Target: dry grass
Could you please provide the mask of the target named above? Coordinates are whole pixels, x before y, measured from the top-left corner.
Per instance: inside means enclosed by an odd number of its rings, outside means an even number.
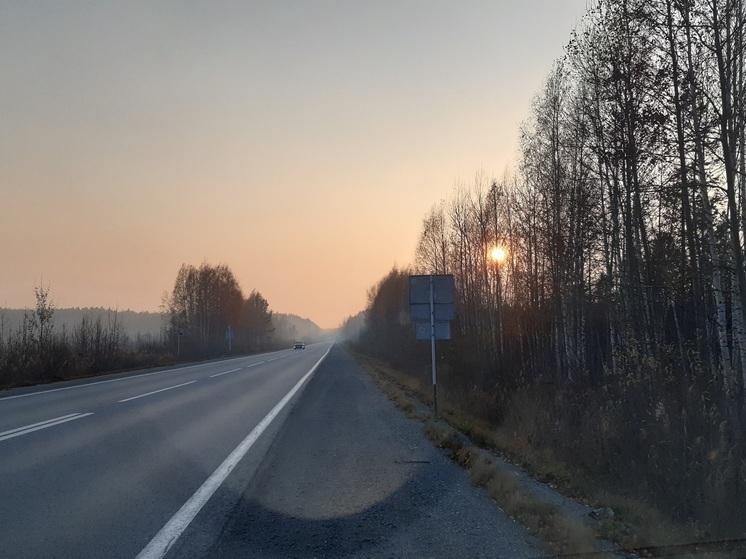
[[[615,542],[625,549],[671,545],[677,542],[706,539],[698,527],[676,524],[658,511],[637,500],[613,494],[598,487],[579,472],[573,471],[548,449],[535,448],[524,438],[503,428],[497,428],[468,414],[445,398],[439,401],[440,421],[433,420],[432,414],[422,410],[422,403],[429,404],[429,387],[424,387],[410,375],[398,371],[379,361],[351,350],[376,383],[395,405],[406,412],[409,417],[422,421],[425,434],[440,448],[447,449],[454,461],[469,471],[473,484],[485,489],[503,510],[544,541],[548,552],[555,554],[582,554],[597,551],[597,537]],[[531,492],[526,490],[512,473],[502,470],[481,457],[477,446],[464,446],[465,437],[474,444],[495,454],[506,461],[523,467],[536,479],[555,486],[565,494],[600,507],[611,507],[615,517],[599,520],[597,532],[580,520],[562,514],[552,505],[537,499]]]
[[[456,430],[428,418],[424,423],[423,430],[427,437],[439,448],[446,449],[451,452],[452,457],[457,455],[460,451],[462,447],[462,442]]]
[[[707,540],[700,527],[692,525],[685,526],[672,522],[657,510],[635,499],[607,493],[598,495],[604,503],[615,511],[615,518],[605,519],[600,522],[600,533],[605,537],[617,542],[624,548],[631,549],[652,546],[668,546],[688,541]]]
[[[404,411],[408,418],[425,421],[431,416],[418,410],[417,402],[420,394],[416,394],[417,384],[409,377],[367,356],[358,353],[348,349],[368,372],[374,382],[394,404],[398,408]]]
[[[514,475],[504,472],[482,457],[479,449],[473,446],[464,446],[465,436],[449,425],[428,416],[423,425],[423,430],[427,437],[438,447],[449,451],[452,459],[470,472],[470,476],[473,484],[486,490],[492,499],[509,515],[525,526],[533,534],[541,539],[549,553],[558,554],[584,553],[597,551],[595,534],[590,528],[578,520],[565,517],[552,506],[539,500],[523,487]],[[407,409],[402,402],[402,398],[409,398],[398,383],[392,382],[392,376],[378,367],[368,369],[376,382],[398,408]]]
[[[412,417],[423,421],[423,431],[435,445],[449,451],[452,459],[470,472],[472,482],[486,491],[506,513],[524,525],[531,532],[543,541],[548,552],[556,554],[583,553],[597,551],[595,535],[591,529],[577,520],[564,517],[553,506],[539,500],[523,487],[514,475],[501,471],[493,464],[481,457],[479,449],[473,446],[464,446],[465,436],[486,446],[494,446],[497,441],[492,440],[492,434],[485,423],[466,420],[450,406],[443,411],[454,426],[432,418],[431,414],[415,413],[417,406],[413,398],[424,396],[422,387],[411,378],[369,357],[353,352],[374,381],[394,404]]]
[[[455,455],[455,461],[467,469],[474,485],[484,488],[506,513],[520,522],[533,534],[541,539],[550,553],[567,555],[592,553],[601,556],[597,543],[597,536],[591,528],[579,520],[563,514],[552,505],[539,499],[522,485],[519,479],[513,474],[503,470],[486,458],[481,450],[475,447],[462,447]]]

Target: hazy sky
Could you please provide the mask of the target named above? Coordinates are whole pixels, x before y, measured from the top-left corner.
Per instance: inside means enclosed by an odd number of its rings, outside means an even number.
[[[412,262],[422,219],[432,204],[450,196],[455,180],[470,182],[478,171],[500,177],[507,166],[514,167],[520,121],[528,117],[529,104],[586,8],[586,0],[386,1],[76,1],[0,0],[0,307],[34,306],[33,285],[49,284],[57,307],[98,306],[157,311],[163,292],[170,291],[181,263],[225,263],[233,270],[245,293],[259,289],[275,311],[296,313],[329,328],[364,307],[367,289],[397,264]]]

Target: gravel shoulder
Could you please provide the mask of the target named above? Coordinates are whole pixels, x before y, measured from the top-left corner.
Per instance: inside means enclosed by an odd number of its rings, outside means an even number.
[[[484,492],[472,486],[467,473],[448,459],[444,452],[435,448],[422,433],[421,423],[406,418],[373,383],[368,375],[344,349],[335,346],[304,389],[258,466],[227,515],[228,521],[206,555],[215,558],[241,557],[261,558],[300,557],[436,557],[440,558],[485,557],[537,557],[543,555],[537,542],[523,527],[505,515]]]

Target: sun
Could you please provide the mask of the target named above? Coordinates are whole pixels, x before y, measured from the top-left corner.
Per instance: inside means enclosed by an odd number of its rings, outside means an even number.
[[[492,260],[497,262],[501,262],[505,259],[507,255],[507,250],[500,246],[494,246],[490,251],[489,255]]]

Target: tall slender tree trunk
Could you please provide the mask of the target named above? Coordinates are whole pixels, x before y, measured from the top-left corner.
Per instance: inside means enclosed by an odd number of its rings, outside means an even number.
[[[744,122],[738,122],[734,109],[734,98],[740,101],[743,90],[742,84],[735,83],[739,73],[738,69],[742,54],[734,56],[731,50],[734,39],[732,35],[732,25],[733,9],[741,10],[740,1],[731,0],[726,6],[725,20],[721,20],[717,0],[711,0],[715,49],[720,89],[721,111],[719,120],[721,146],[726,178],[727,218],[729,236],[730,240],[734,279],[732,295],[733,305],[733,313],[732,317],[734,334],[738,342],[740,358],[738,364],[741,370],[742,382],[746,383],[746,331],[743,327],[746,323],[746,307],[742,306],[746,298],[746,272],[741,244],[739,209],[736,198],[737,180],[737,150],[739,133],[738,128],[743,126]],[[721,24],[725,32],[725,41],[721,36]],[[737,35],[742,35],[743,29],[736,29]],[[740,312],[736,311],[740,305]]]
[[[681,190],[682,208],[682,241],[681,245],[682,263],[682,270],[688,267],[691,271],[691,281],[692,303],[696,326],[697,347],[703,361],[710,364],[709,347],[707,340],[706,313],[706,305],[703,295],[702,283],[692,214],[689,188],[690,188],[689,174],[686,156],[686,141],[684,133],[683,112],[680,94],[680,75],[679,60],[674,31],[672,0],[666,0],[666,23],[670,57],[672,64],[672,75],[673,97],[676,125],[676,133],[679,162],[679,181]],[[682,358],[689,364],[686,353],[682,351]],[[683,344],[680,328],[677,328],[679,332],[679,343]],[[686,283],[688,278],[682,273],[682,281]]]
[[[712,292],[715,304],[715,326],[718,343],[720,362],[723,373],[723,381],[726,391],[730,391],[732,384],[732,374],[731,353],[728,340],[728,325],[725,292],[723,284],[723,269],[715,234],[714,213],[709,198],[709,192],[705,162],[705,154],[699,105],[700,95],[694,70],[695,67],[692,50],[693,43],[689,7],[688,3],[681,3],[679,9],[684,20],[688,73],[688,80],[690,104],[689,110],[692,117],[695,159],[696,177],[699,189],[701,209],[705,231],[705,237],[711,270]]]

